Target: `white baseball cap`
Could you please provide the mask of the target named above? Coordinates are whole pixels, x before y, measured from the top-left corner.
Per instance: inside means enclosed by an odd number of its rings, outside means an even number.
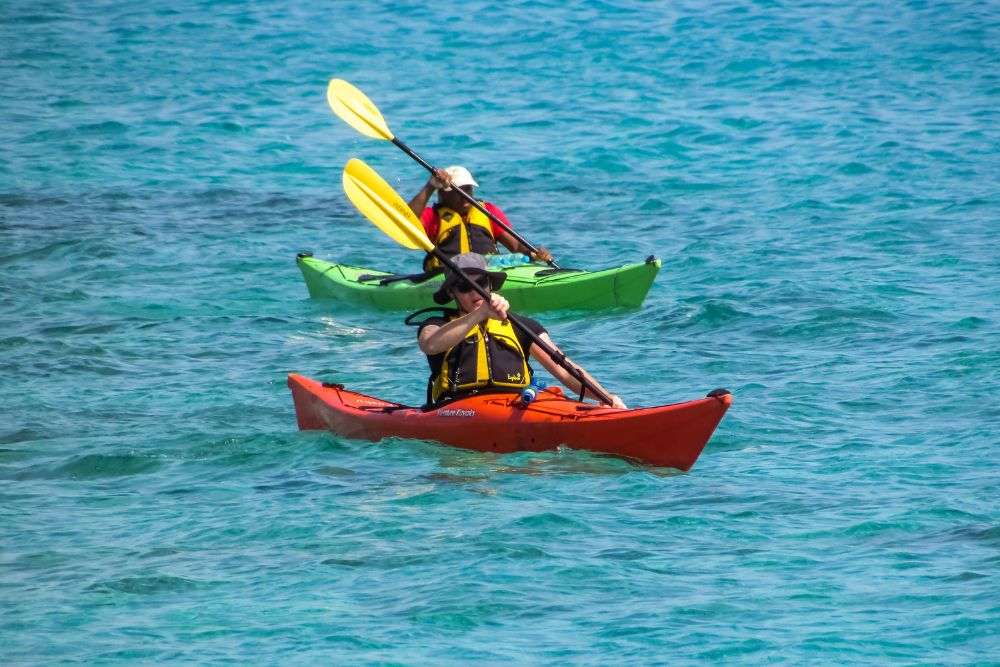
[[[470,186],[478,187],[478,183],[473,178],[471,174],[465,167],[456,165],[448,167],[444,170],[451,176],[451,186],[456,187]],[[450,190],[450,187],[445,189]]]

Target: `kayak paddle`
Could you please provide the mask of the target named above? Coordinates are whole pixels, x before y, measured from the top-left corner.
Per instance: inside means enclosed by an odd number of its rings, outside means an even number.
[[[422,225],[407,204],[378,173],[360,159],[353,158],[346,164],[343,174],[343,187],[348,197],[362,214],[400,245],[410,249],[421,249],[433,254],[445,265],[488,302],[491,295],[464,272],[444,253],[434,246],[427,236]],[[567,361],[565,355],[551,347],[512,314],[508,313],[508,320],[526,335],[555,362],[581,383],[581,401],[586,388],[603,403],[612,405],[611,398],[586,378],[581,371]]]
[[[378,108],[358,89],[343,79],[332,79],[328,85],[327,96],[328,103],[334,113],[363,135],[373,138],[390,141],[411,157],[433,175],[437,169],[424,160],[391,133]],[[538,249],[527,241],[510,227],[490,212],[473,197],[460,188],[453,188],[467,201],[519,241],[533,253],[537,253]],[[560,268],[553,260],[547,263],[554,268]]]

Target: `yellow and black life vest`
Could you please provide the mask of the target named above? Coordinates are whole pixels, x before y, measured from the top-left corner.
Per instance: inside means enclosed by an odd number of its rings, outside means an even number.
[[[434,244],[450,258],[460,253],[473,252],[484,255],[497,253],[497,242],[493,235],[491,221],[486,215],[474,207],[470,209],[468,219],[464,220],[458,212],[439,204],[435,209],[439,219],[439,228]],[[441,263],[434,255],[428,254],[424,264],[424,271],[435,271],[441,269]]]
[[[430,401],[435,402],[446,396],[469,390],[489,387],[516,389],[526,387],[531,381],[531,371],[526,356],[511,324],[489,319],[484,323],[476,326],[465,336],[464,340],[445,352],[440,372],[432,379]],[[450,320],[456,319],[459,315],[455,314]]]

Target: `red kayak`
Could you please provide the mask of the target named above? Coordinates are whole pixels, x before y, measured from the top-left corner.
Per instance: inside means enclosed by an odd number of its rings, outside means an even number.
[[[732,401],[732,395],[725,390],[715,390],[706,398],[679,404],[637,409],[616,409],[567,399],[558,387],[546,388],[531,403],[523,404],[519,394],[483,394],[456,400],[427,411],[374,398],[344,389],[342,385],[318,382],[292,373],[288,378],[300,430],[328,430],[349,438],[378,441],[389,436],[434,441],[457,447],[486,452],[544,451],[561,446],[605,453],[636,460],[646,464],[689,470],[695,463]]]

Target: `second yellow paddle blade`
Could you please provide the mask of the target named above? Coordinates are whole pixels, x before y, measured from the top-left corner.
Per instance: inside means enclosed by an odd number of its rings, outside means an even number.
[[[367,218],[398,243],[410,249],[422,249],[430,252],[434,247],[428,238],[421,223],[405,201],[370,167],[360,159],[353,158],[346,165],[343,174],[343,187],[350,200]]]
[[[340,79],[332,79],[328,85],[327,98],[330,107],[339,117],[361,133],[372,138],[390,140],[394,138],[380,112],[376,106],[359,90],[347,81]]]

